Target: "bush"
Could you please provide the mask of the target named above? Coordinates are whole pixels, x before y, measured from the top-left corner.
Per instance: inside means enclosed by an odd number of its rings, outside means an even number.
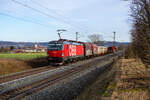
[[[34,68],[41,67],[49,65],[47,58],[48,57],[40,57],[42,58],[37,58],[29,60],[26,61],[28,65],[29,65]]]
[[[137,56],[138,57],[147,65],[148,63],[150,66],[150,0],[131,0],[131,16],[133,20],[133,26],[131,31],[132,41],[132,49]]]
[[[135,58],[136,57],[133,50],[132,45],[129,45],[125,52],[125,57],[126,59]]]

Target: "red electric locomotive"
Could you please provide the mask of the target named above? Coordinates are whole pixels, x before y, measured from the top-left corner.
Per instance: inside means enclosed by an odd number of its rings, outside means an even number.
[[[68,40],[61,39],[57,41],[53,41],[49,42],[48,47],[47,53],[48,55],[48,60],[53,63],[62,63],[66,61],[70,61],[80,59],[78,58],[83,58],[84,56],[84,47],[82,42],[79,42]]]

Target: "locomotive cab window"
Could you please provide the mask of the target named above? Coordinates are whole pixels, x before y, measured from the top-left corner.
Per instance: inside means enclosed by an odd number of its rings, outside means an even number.
[[[63,44],[48,44],[48,50],[63,50]]]

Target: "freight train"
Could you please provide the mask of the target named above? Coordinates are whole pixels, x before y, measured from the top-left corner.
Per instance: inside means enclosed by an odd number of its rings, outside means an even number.
[[[48,45],[47,52],[48,57],[48,61],[57,64],[55,63],[60,64],[62,64],[66,62],[70,62],[83,59],[92,57],[97,56],[104,55],[108,53],[114,53],[116,51],[116,47],[114,46],[109,47],[99,46],[95,45],[97,44],[92,43],[88,43],[76,41],[63,39],[61,39],[57,41],[50,41]]]

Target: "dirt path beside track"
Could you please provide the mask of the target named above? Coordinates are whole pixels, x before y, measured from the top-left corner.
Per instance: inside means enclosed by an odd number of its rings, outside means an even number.
[[[150,100],[150,68],[146,68],[144,64],[139,60],[131,59],[122,59],[118,61],[119,65],[120,66],[116,66],[120,69],[120,76],[119,74],[120,78],[119,81],[117,83],[115,90],[112,95],[111,100]]]

